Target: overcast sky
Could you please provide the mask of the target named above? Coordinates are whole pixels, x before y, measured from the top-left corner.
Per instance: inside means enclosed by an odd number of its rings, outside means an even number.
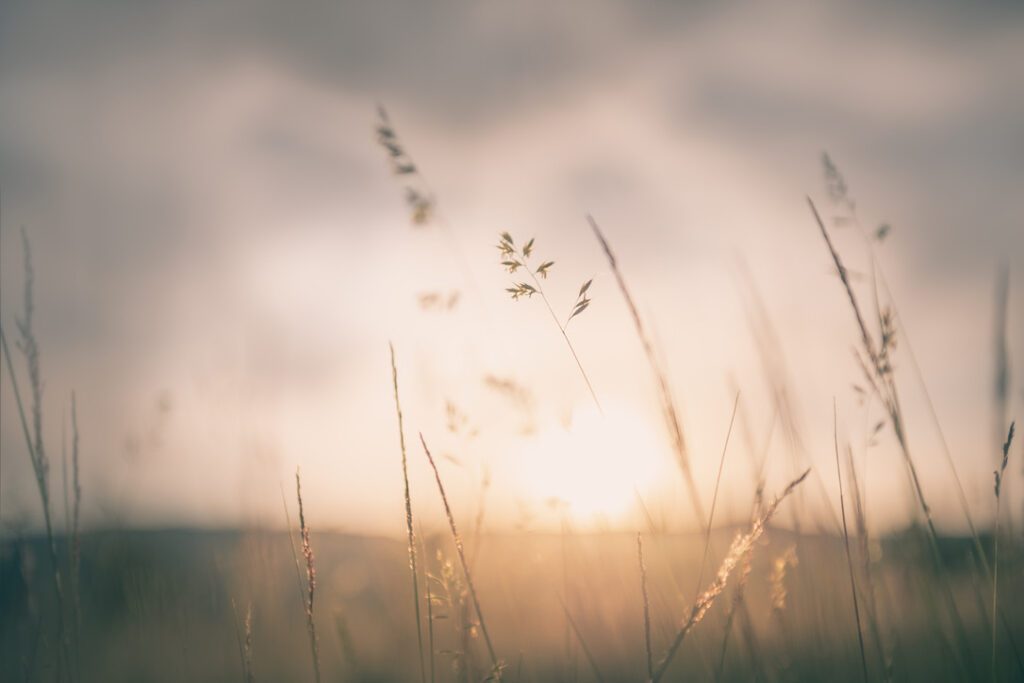
[[[832,216],[820,166],[824,149],[840,167],[865,227],[893,226],[876,253],[903,322],[896,361],[914,451],[942,521],[961,523],[940,443],[907,352],[909,339],[977,516],[991,515],[995,276],[1001,262],[1010,268],[1011,413],[1024,414],[1024,212],[1024,17],[1018,4],[901,3],[447,2],[3,2],[0,6],[0,245],[2,325],[12,338],[22,297],[21,227],[33,244],[48,449],[59,487],[61,424],[73,388],[78,397],[85,518],[88,525],[280,524],[280,485],[301,465],[310,507],[321,527],[396,534],[402,528],[400,468],[387,342],[397,347],[415,497],[437,507],[416,432],[435,443],[463,516],[475,514],[482,473],[490,471],[489,519],[496,527],[550,523],[550,497],[576,495],[567,478],[647,496],[682,527],[691,522],[658,413],[655,389],[621,297],[583,217],[593,212],[610,239],[672,377],[702,488],[710,491],[738,385],[752,442],[766,442],[774,414],[746,312],[748,272],[780,339],[809,463],[817,465],[832,505],[838,506],[832,466],[832,397],[838,404],[840,438],[853,443],[879,525],[905,520],[904,474],[887,430],[865,451],[865,434],[880,416],[857,402],[856,328],[804,198],[809,194]],[[597,420],[577,368],[539,300],[510,302],[494,245],[503,229],[519,239],[536,237],[538,257],[555,261],[548,287],[553,305],[568,313],[580,283],[594,277],[591,306],[568,329],[608,416]],[[8,531],[39,519],[39,505],[5,367],[0,395],[0,521]],[[439,219],[416,228],[372,129],[381,103],[438,199]],[[740,519],[750,498],[748,463],[738,432],[726,464],[725,513]],[[835,238],[868,301],[870,270],[856,229],[835,227]],[[794,465],[777,433],[769,444],[770,483],[781,484]],[[451,311],[421,306],[422,294],[461,295]],[[488,384],[487,376],[515,381],[524,390],[516,399]],[[449,403],[456,407],[459,434],[447,429]],[[568,472],[538,484],[545,467]],[[610,525],[635,523],[625,510]]]

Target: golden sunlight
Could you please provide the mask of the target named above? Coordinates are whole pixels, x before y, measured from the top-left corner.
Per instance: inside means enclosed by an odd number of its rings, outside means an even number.
[[[659,472],[664,473],[671,462],[656,427],[638,412],[625,406],[612,404],[603,416],[591,403],[575,407],[567,424],[552,424],[525,440],[516,454],[516,468],[520,489],[535,502],[540,503],[578,525],[586,526],[622,523],[637,506],[637,493],[644,494],[656,484]]]

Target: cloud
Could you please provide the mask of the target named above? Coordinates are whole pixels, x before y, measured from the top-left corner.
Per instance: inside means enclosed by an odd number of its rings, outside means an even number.
[[[147,432],[153,397],[171,391],[177,406],[162,455],[185,453],[207,465],[202,485],[186,476],[193,463],[167,463],[137,480],[124,476],[125,505],[183,514],[239,477],[241,430],[258,431],[259,451],[273,450],[279,467],[307,458],[326,469],[358,465],[394,444],[378,367],[366,361],[395,337],[416,361],[410,410],[425,416],[447,395],[479,384],[480,370],[527,375],[553,411],[570,412],[575,376],[525,307],[510,309],[500,295],[505,277],[491,267],[493,235],[499,230],[533,234],[557,261],[553,296],[596,274],[594,315],[580,321],[581,349],[610,391],[642,397],[648,389],[620,356],[633,343],[581,216],[590,209],[605,223],[673,358],[695,420],[706,424],[724,372],[753,365],[727,272],[735,251],[746,254],[791,343],[812,367],[800,386],[814,397],[849,380],[831,359],[846,342],[846,319],[826,293],[827,263],[806,222],[802,193],[820,194],[819,151],[834,152],[867,219],[894,223],[883,257],[918,328],[937,336],[951,310],[964,322],[949,345],[979,360],[952,369],[926,350],[920,355],[944,391],[935,400],[952,415],[968,395],[984,404],[983,360],[993,263],[1024,250],[1019,188],[1024,182],[1024,100],[1010,65],[1022,62],[1024,24],[1013,2],[962,12],[954,2],[912,11],[881,3],[850,5],[584,2],[511,4],[360,2],[6,3],[0,25],[0,145],[2,317],[6,330],[20,301],[17,227],[26,226],[35,246],[49,415],[57,417],[72,386],[87,395],[97,483],[123,454],[126,438]],[[441,200],[450,231],[409,229],[398,188],[371,136],[376,103],[385,103]],[[0,432],[5,493],[20,487],[26,472],[11,419]],[[418,293],[469,287],[478,284],[446,319],[416,311]],[[951,432],[969,443],[971,414],[964,414]],[[351,429],[343,457],[334,426]],[[217,501],[218,514],[233,515],[231,501]]]

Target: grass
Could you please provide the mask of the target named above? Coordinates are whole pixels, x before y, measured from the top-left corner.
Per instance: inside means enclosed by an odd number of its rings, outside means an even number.
[[[69,652],[68,636],[66,628],[66,608],[53,524],[50,482],[50,462],[44,445],[42,419],[42,401],[43,383],[40,364],[40,352],[33,325],[35,309],[34,294],[34,272],[30,245],[26,231],[22,230],[23,262],[25,276],[22,317],[15,321],[19,332],[18,347],[24,358],[29,380],[31,423],[27,420],[7,340],[0,325],[0,342],[15,398],[20,423],[31,463],[42,508],[53,587],[57,602],[58,680],[73,676]]]
[[[426,679],[422,630],[421,626],[422,622],[419,593],[419,579],[417,566],[416,547],[412,506],[408,474],[407,453],[405,444],[403,419],[399,397],[398,375],[393,344],[389,344],[394,398],[398,424],[403,480],[403,489],[408,546],[409,562],[412,581],[412,587],[419,659],[421,683]]]
[[[670,432],[672,446],[687,487],[691,503],[701,528],[706,531],[709,527],[697,485],[693,475],[686,441],[673,394],[667,376],[662,367],[630,291],[619,268],[617,259],[610,245],[593,216],[588,214],[587,220],[607,259],[614,275],[621,294],[628,307],[636,333],[640,341],[649,366],[657,385],[662,411]]]
[[[875,582],[873,576],[874,572],[871,559],[870,542],[865,509],[852,450],[848,446],[848,468],[857,534],[862,565],[867,620],[872,633],[879,659],[879,670],[887,681],[892,679],[892,659],[888,652],[879,621]],[[848,533],[844,533],[844,537],[848,539]]]
[[[754,521],[749,532],[736,537],[720,566],[715,579],[709,587],[699,596],[690,609],[688,617],[683,621],[665,654],[660,661],[651,680],[656,683],[663,677],[686,636],[704,617],[714,602],[725,588],[730,575],[737,565],[745,556],[753,551],[755,544],[764,532],[766,526],[783,500],[787,497],[802,483],[809,473],[809,469],[787,485],[783,492],[771,501]]]
[[[509,233],[502,232],[497,246],[501,260],[501,264],[509,274],[514,274],[521,270],[528,275],[530,282],[520,281],[511,283],[506,289],[514,301],[539,295],[566,344],[575,362],[593,400],[599,411],[603,412],[598,397],[567,332],[569,323],[589,307],[591,300],[588,293],[593,280],[587,280],[580,287],[570,311],[563,322],[553,309],[540,281],[547,278],[550,270],[555,265],[554,261],[543,261],[535,266],[532,260],[535,239],[531,238],[524,244],[517,246]]]
[[[884,319],[880,296],[885,295],[888,303],[884,311],[894,334],[896,325],[900,328],[904,348],[915,378],[922,392],[931,423],[940,441],[944,458],[956,488],[958,500],[973,541],[975,560],[983,571],[972,573],[971,578],[976,600],[982,612],[986,610],[982,586],[993,581],[994,573],[982,545],[981,537],[973,518],[964,487],[954,462],[952,454],[926,382],[882,268],[876,257],[875,246],[883,241],[892,228],[885,223],[870,231],[865,228],[857,210],[857,203],[850,195],[848,186],[840,171],[828,154],[824,152],[822,160],[827,189],[833,204],[844,209],[845,215],[840,217],[841,223],[852,225],[861,236],[869,255],[871,270],[871,282],[876,317],[880,322]],[[1009,382],[1009,360],[1006,345],[1006,311],[1008,303],[1009,273],[1004,266],[997,275],[995,328],[994,335],[995,374],[994,378],[995,408],[993,412],[997,444],[1007,423],[1007,395]],[[1006,617],[1000,607],[998,616],[1013,651],[1019,673],[1024,677],[1024,661]],[[901,447],[906,443],[901,440]]]
[[[835,404],[833,400],[833,422],[834,450],[837,478],[839,485],[840,510],[843,529],[844,548],[846,556],[857,631],[861,665],[865,683],[869,680],[869,676],[866,657],[858,596],[848,530],[839,453],[837,420]]]
[[[934,550],[935,531],[917,482],[916,472],[909,454],[892,369],[888,364],[888,352],[895,348],[896,332],[899,327],[907,358],[923,394],[925,405],[933,427],[942,447],[942,453],[954,483],[959,503],[970,532],[976,562],[980,565],[981,572],[972,572],[971,577],[976,600],[984,616],[986,608],[983,595],[983,583],[994,581],[994,572],[990,565],[972,514],[963,485],[924,377],[883,270],[876,257],[875,247],[884,240],[891,230],[891,225],[883,223],[871,231],[865,229],[844,177],[827,153],[822,153],[822,163],[826,187],[833,205],[845,211],[836,221],[841,225],[852,225],[863,240],[869,257],[874,311],[883,343],[883,366],[888,379],[887,396],[883,398],[871,376],[872,369],[859,358],[868,384],[885,407],[908,467],[913,493],[925,511],[935,558],[941,565],[941,559]],[[1008,303],[1009,277],[1005,266],[997,275],[994,345],[995,361],[995,374],[994,378],[996,439],[1000,439],[1007,422],[1007,401],[1009,360],[1006,345],[1006,311]],[[998,607],[998,616],[1013,651],[1018,672],[1024,677],[1024,662],[1005,614]],[[841,275],[864,338],[870,341],[848,279]],[[952,601],[947,597],[948,605],[952,607],[954,624],[963,637],[962,623]],[[824,224],[811,201],[811,207],[820,228],[825,233]],[[825,238],[838,266],[838,257],[826,233]],[[884,309],[882,303],[883,295],[887,301]]]
[[[242,585],[253,596],[254,672],[257,681],[312,679],[304,611],[297,609],[294,568],[282,531],[155,531],[83,532],[83,641],[83,681],[240,680],[244,677],[229,602]],[[739,611],[719,681],[817,680],[815,673],[832,672],[836,681],[853,683],[862,677],[852,617],[843,539],[833,536],[804,536],[800,558],[819,580],[808,585],[793,571],[786,571],[785,633],[773,615],[771,581],[774,562],[794,546],[794,533],[769,524],[752,556],[744,593],[757,646],[754,660]],[[351,646],[360,658],[354,673],[340,657],[341,645],[320,628],[323,680],[396,682],[419,679],[416,639],[409,613],[407,551],[403,538],[370,538],[326,531],[316,532],[318,621],[333,606],[342,606],[351,622]],[[472,576],[499,656],[508,659],[505,680],[541,683],[564,681],[559,534],[536,531],[529,534],[489,534]],[[572,600],[572,614],[604,676],[610,681],[642,681],[647,675],[635,533],[611,533],[575,538],[572,583],[586,598]],[[957,670],[943,661],[926,606],[913,586],[934,590],[929,556],[915,552],[920,540],[903,535],[877,538],[882,550],[874,572],[880,595],[890,595],[881,605],[881,627],[898,632],[903,645],[894,649],[894,680],[959,681]],[[53,602],[36,601],[35,617],[13,595],[49,595],[44,537],[0,543],[0,598],[6,617],[0,635],[0,658],[13,681],[22,680],[37,622],[53,634]],[[672,533],[656,539],[644,535],[653,655],[660,657],[688,605],[672,588],[671,572],[679,573],[687,598],[698,570],[703,533]],[[464,681],[458,661],[458,613],[446,606],[443,590],[432,580],[438,683]],[[744,579],[742,561],[706,617],[697,626],[716,668],[725,627],[713,618],[731,608],[730,590]],[[714,679],[714,669],[706,673],[691,630],[662,681]],[[1012,552],[1000,554],[999,600],[1007,605],[1024,587]],[[971,645],[984,654],[974,680],[989,680],[990,623],[973,621]],[[54,681],[52,660],[44,658],[56,642],[40,638],[32,680]],[[441,550],[461,575],[450,534],[429,537],[428,550]],[[1007,642],[1001,638],[997,655],[1004,681],[1017,676]],[[957,565],[954,575],[960,598],[970,595],[969,565]],[[725,550],[739,528],[730,525],[717,528],[713,544]],[[486,675],[487,652],[481,634],[470,642],[480,656],[477,682]],[[21,584],[18,555],[39,557]],[[580,683],[593,679],[579,646]],[[1017,632],[1024,627],[1024,615],[1014,609],[1007,614]],[[211,560],[220,556],[226,571],[214,573]],[[813,591],[829,611],[820,613]],[[247,599],[238,600],[240,622]],[[960,540],[956,554],[970,549]]]
[[[939,536],[930,507],[927,501],[915,461],[909,450],[902,409],[891,364],[891,353],[894,347],[896,333],[892,314],[888,311],[877,310],[879,340],[878,344],[868,328],[848,273],[832,241],[814,202],[808,197],[807,202],[829,252],[853,313],[860,335],[861,347],[857,357],[863,371],[863,377],[875,397],[885,409],[907,469],[912,495],[925,520],[929,547],[937,569],[948,613],[952,620],[959,646],[956,650],[957,662],[963,672],[973,669],[965,625],[948,580],[945,564],[939,549]]]
[[[577,623],[565,603],[561,602],[562,609],[575,637],[580,645],[582,651],[595,679],[600,683],[605,683],[606,679],[599,666],[593,653],[587,643]]]
[[[748,553],[743,560],[726,621],[722,641],[715,673],[715,679],[720,680],[723,676],[732,629],[737,613],[743,620],[743,630],[756,676],[759,681],[764,678],[758,653],[757,638],[749,622],[749,615],[745,598],[745,591],[752,569],[752,556]]]
[[[996,503],[995,518],[995,527],[993,535],[993,577],[992,600],[992,638],[991,665],[992,681],[997,679],[996,659],[997,641],[997,621],[996,616],[999,608],[998,597],[999,538],[1000,532],[1000,511],[1001,489],[1008,463],[1008,458],[1014,435],[1015,423],[1011,423],[1006,440],[1002,448],[1002,459],[999,467],[994,473],[994,494]]]
[[[720,458],[713,491],[711,507],[708,522],[708,527],[705,533],[705,540],[697,583],[697,591],[698,595],[703,582],[704,570],[711,544],[711,526],[714,522],[714,517],[717,504],[725,461],[739,403],[739,393],[735,398],[725,439]]]
[[[487,679],[500,679],[504,665],[497,657],[489,631],[487,627],[476,589],[473,581],[471,569],[467,560],[461,536],[459,534],[456,524],[438,469],[424,438],[421,432],[420,439],[424,452],[433,471],[449,525],[456,551],[463,570],[464,578],[470,594],[491,662],[492,667]]]
[[[479,291],[473,270],[460,242],[440,208],[435,194],[420,167],[413,159],[397,132],[386,109],[380,104],[377,109],[378,119],[375,128],[376,141],[385,152],[392,173],[400,180],[403,190],[403,196],[412,224],[417,227],[438,226],[446,242],[449,252],[461,271],[464,285],[475,294]],[[453,308],[459,298],[459,291],[450,292],[446,306]]]
[[[885,296],[888,303],[886,310],[892,334],[898,326],[907,358],[922,392],[931,423],[942,445],[942,453],[956,487],[958,501],[971,534],[977,559],[983,567],[986,577],[992,574],[977,530],[964,487],[956,467],[943,429],[905,326],[900,315],[899,308],[893,299],[884,270],[877,260],[875,248],[890,231],[888,224],[882,224],[873,231],[866,230],[857,211],[857,203],[850,195],[848,185],[837,167],[827,153],[823,153],[822,162],[826,184],[832,202],[845,210],[844,222],[852,225],[861,237],[869,257],[871,269],[871,283],[876,318],[881,322],[883,315],[881,296]],[[1007,360],[1005,345],[1005,330],[1000,329],[1006,321],[1000,319],[1003,313],[997,313],[996,350],[996,374],[997,416],[1000,421],[997,438],[1001,438],[1006,421],[1004,401],[1001,397],[1005,389]],[[1007,297],[997,291],[997,311],[1005,309]],[[894,342],[896,337],[891,337],[889,341]]]
[[[301,481],[300,472],[296,470],[295,478],[296,486],[296,496],[298,501],[300,542],[301,553],[305,563],[306,579],[304,598],[304,607],[309,640],[310,652],[314,675],[314,679],[317,683],[321,682],[321,675],[319,645],[314,616],[315,597],[317,584],[316,575],[315,558],[311,542],[310,531],[306,521],[301,490]]]
[[[768,452],[778,425],[795,468],[805,454],[781,365],[781,348],[755,295],[750,312],[771,394],[772,420],[763,438],[747,425],[737,390],[713,485],[698,485],[683,427],[672,387],[611,246],[593,217],[586,217],[615,278],[656,387],[658,403],[700,532],[688,537],[658,526],[641,496],[650,543],[639,533],[578,533],[563,508],[561,533],[486,534],[484,506],[505,494],[484,472],[466,550],[438,465],[419,429],[420,441],[440,495],[447,531],[432,529],[420,507],[415,518],[395,348],[389,344],[392,388],[399,435],[406,537],[400,542],[319,532],[315,554],[297,469],[298,544],[282,485],[290,561],[276,532],[256,528],[245,533],[191,531],[183,534],[82,532],[78,409],[72,393],[70,456],[63,442],[64,530],[70,598],[65,593],[53,507],[51,464],[44,444],[43,381],[35,327],[31,252],[24,238],[26,285],[17,343],[25,368],[18,368],[1,326],[0,342],[42,510],[44,536],[0,542],[0,658],[28,680],[298,680],[327,680],[514,681],[595,680],[821,680],[824,670],[843,680],[976,678],[1024,674],[1014,640],[1024,616],[1008,596],[1023,590],[1019,541],[999,526],[1014,426],[1012,422],[995,473],[995,512],[990,564],[940,428],[939,433],[971,535],[961,541],[940,534],[909,445],[908,428],[893,368],[898,339],[906,335],[872,252],[872,312],[856,286],[814,202],[807,200],[855,322],[862,391],[881,406],[908,474],[909,492],[926,526],[893,538],[868,536],[870,511],[850,448],[844,482],[835,403],[832,446],[839,489],[838,533],[804,533],[796,500],[807,477],[823,478],[801,464],[778,494],[768,500]],[[558,315],[542,285],[556,264],[534,256],[535,240],[519,244],[502,232],[498,249],[509,274],[527,273],[507,289],[514,299],[540,297],[563,338],[596,406],[602,406],[567,331],[572,320],[590,308],[592,279],[582,283],[565,315]],[[739,416],[756,489],[743,527],[721,524],[716,516],[730,441]],[[403,184],[414,224],[437,220],[437,202],[382,109],[377,134]],[[825,175],[834,204],[856,214],[845,181],[828,158]],[[794,532],[770,526],[782,504],[792,496]],[[997,349],[997,383],[1006,381],[1009,363],[1005,342]],[[337,642],[316,627],[326,608],[334,618]],[[234,603],[239,583],[252,596],[242,616]],[[990,581],[991,593],[973,611],[969,597]],[[887,227],[861,233],[871,246],[886,237]],[[848,621],[828,617],[848,613],[850,602],[856,627],[856,651]],[[287,584],[294,570],[303,624]],[[997,396],[999,420],[1008,414],[1005,391]],[[411,578],[415,632],[406,601]],[[734,629],[746,648],[729,647]],[[973,654],[988,647],[988,666]],[[16,368],[29,380],[23,396]],[[518,395],[526,390],[508,380],[507,388]],[[590,473],[582,466],[575,475],[584,483]],[[996,296],[1005,317],[1007,293]],[[925,390],[932,421],[939,421]],[[718,566],[706,583],[705,570]]]
[[[78,424],[76,395],[72,391],[71,400],[72,449],[71,453],[73,504],[71,518],[70,543],[70,580],[75,638],[75,670],[81,672],[80,657],[82,619],[81,610],[81,587],[80,583],[81,563],[81,544],[80,531],[82,491],[80,476],[80,465],[79,450],[80,442]]]
[[[238,643],[239,655],[242,666],[243,678],[244,683],[254,683],[253,661],[252,604],[249,602],[241,626],[238,622],[238,610],[234,600],[231,600],[232,611],[235,622],[236,636]]]
[[[647,585],[647,572],[644,560],[642,536],[639,532],[637,535],[637,557],[641,583],[641,591],[643,607],[644,641],[646,659],[647,680],[653,679],[653,656],[651,640],[650,607]]]

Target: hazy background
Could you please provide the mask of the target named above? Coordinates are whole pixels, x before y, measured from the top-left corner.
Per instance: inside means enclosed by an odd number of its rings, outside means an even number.
[[[977,515],[991,515],[994,291],[998,264],[1010,266],[1011,413],[1022,416],[1024,355],[1022,192],[1024,185],[1024,17],[1018,4],[896,3],[577,3],[111,2],[3,3],[0,10],[0,161],[2,324],[11,337],[21,300],[21,226],[32,239],[45,390],[47,447],[58,475],[62,420],[72,388],[78,394],[86,526],[282,524],[279,486],[301,465],[309,515],[317,528],[401,533],[401,473],[386,343],[393,339],[399,359],[415,498],[437,508],[416,431],[461,462],[442,462],[463,517],[473,513],[483,472],[490,471],[489,527],[551,526],[560,513],[544,502],[553,495],[573,501],[581,484],[617,499],[592,516],[580,496],[574,513],[580,525],[636,526],[633,487],[679,527],[692,524],[659,417],[653,384],[621,298],[582,216],[591,211],[601,222],[668,362],[702,490],[712,486],[736,384],[741,388],[755,442],[763,443],[773,414],[744,310],[740,261],[746,263],[783,344],[809,457],[831,487],[832,398],[838,401],[840,431],[865,463],[872,522],[888,526],[906,521],[905,479],[888,432],[867,452],[863,436],[876,419],[856,402],[855,327],[803,195],[827,205],[819,154],[827,148],[843,172],[866,226],[893,225],[878,253]],[[537,239],[538,255],[556,261],[549,287],[553,300],[567,312],[580,282],[594,276],[592,306],[569,329],[615,429],[606,439],[574,365],[539,301],[509,302],[494,245],[501,230]],[[436,225],[415,229],[373,131],[376,104],[385,103],[404,142],[427,176],[464,259]],[[0,437],[0,519],[5,531],[39,524],[39,503],[4,368]],[[953,489],[901,339],[897,357],[913,448],[941,523],[960,528]],[[752,495],[744,457],[727,460],[724,515],[743,516]],[[864,247],[852,230],[835,233],[853,269],[864,268]],[[462,291],[453,311],[422,310],[421,293]],[[513,379],[530,392],[519,404],[486,386],[487,376]],[[446,400],[458,407],[478,436],[452,434],[446,427]],[[791,468],[781,440],[774,440],[770,481],[781,482]],[[1020,501],[1019,462],[1008,495]]]

